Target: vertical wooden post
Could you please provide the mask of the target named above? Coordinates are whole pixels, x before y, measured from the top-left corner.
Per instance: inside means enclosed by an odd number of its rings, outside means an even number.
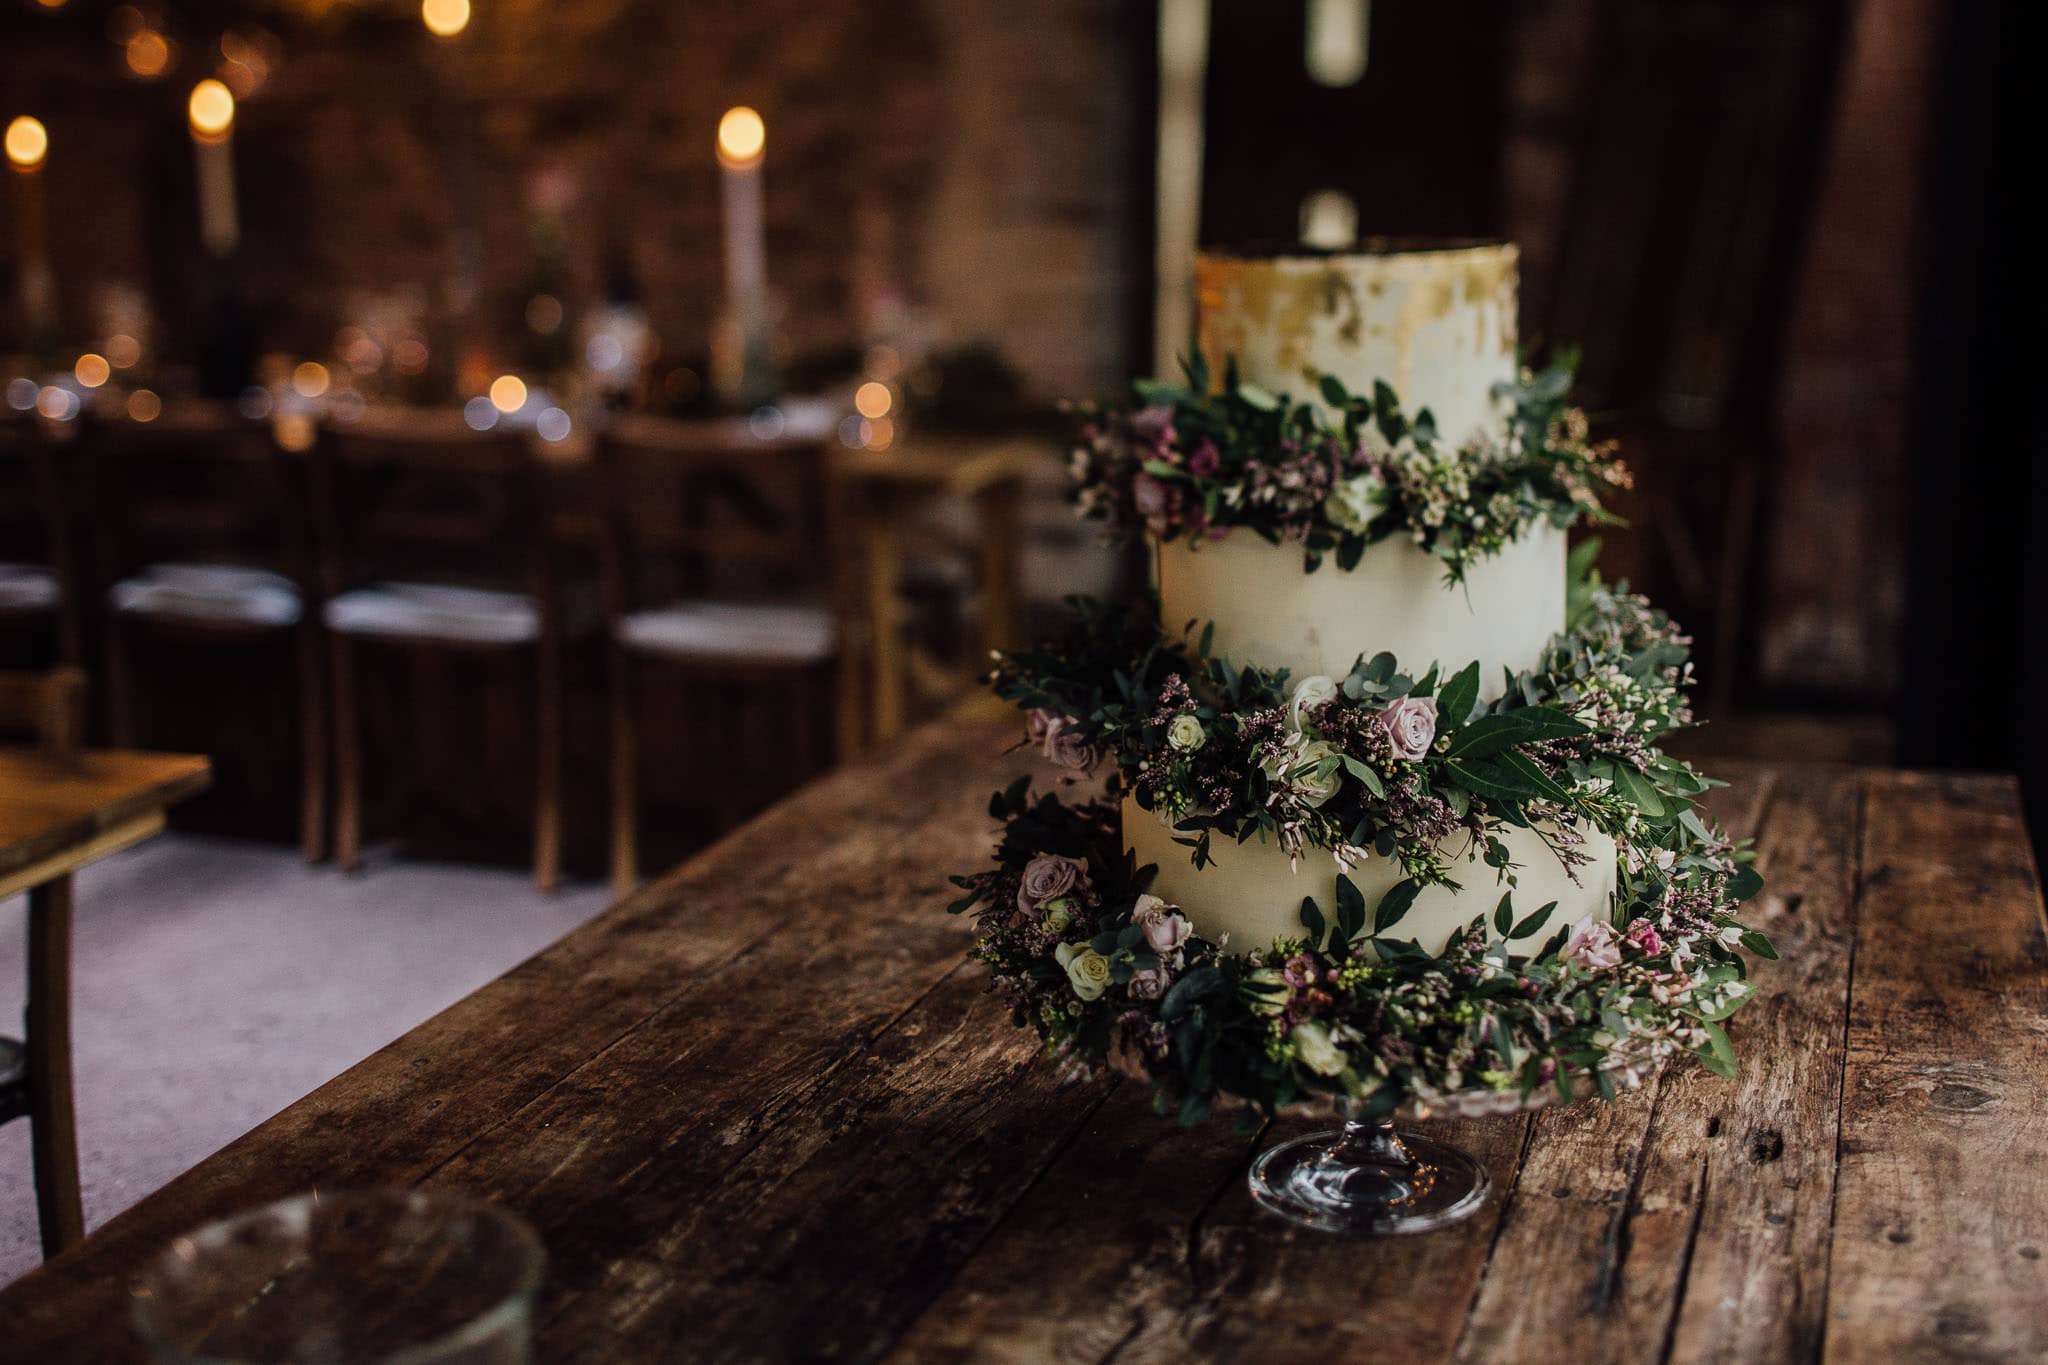
[[[47,1258],[82,1239],[84,1233],[77,1160],[70,1031],[71,877],[66,874],[34,888],[29,892],[29,990],[26,1039],[33,1162],[42,1244]]]

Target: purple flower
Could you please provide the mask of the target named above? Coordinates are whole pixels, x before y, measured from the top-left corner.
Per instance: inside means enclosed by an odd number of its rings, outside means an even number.
[[[1394,757],[1411,761],[1420,760],[1426,756],[1435,736],[1438,716],[1435,700],[1426,698],[1404,697],[1391,703],[1379,714],[1379,722],[1389,735]]]
[[[1132,494],[1134,506],[1139,515],[1149,521],[1157,520],[1166,514],[1171,498],[1171,492],[1162,481],[1147,473],[1140,473],[1133,479]]]
[[[1028,916],[1033,915],[1048,901],[1085,892],[1089,887],[1084,865],[1078,860],[1058,855],[1042,854],[1033,858],[1026,866],[1021,876],[1017,899],[1018,909]]]
[[[1131,921],[1141,928],[1148,946],[1162,956],[1173,953],[1184,945],[1191,935],[1192,929],[1190,922],[1162,899],[1148,894],[1139,896],[1135,904]]]
[[[1657,931],[1648,919],[1638,919],[1630,925],[1624,936],[1625,940],[1645,954],[1654,956],[1662,951],[1663,944]]]
[[[1188,461],[1188,470],[1197,477],[1206,478],[1213,477],[1219,472],[1221,464],[1220,452],[1212,441],[1204,440],[1190,455]]]
[[[1166,992],[1171,983],[1171,974],[1163,967],[1154,967],[1135,972],[1128,981],[1128,992],[1134,999],[1153,1000],[1161,998]]]
[[[1099,757],[1096,747],[1086,738],[1069,727],[1062,727],[1058,732],[1048,737],[1046,748],[1047,755],[1056,766],[1069,771],[1085,773],[1094,767]]]
[[[1164,446],[1172,438],[1174,410],[1170,405],[1154,404],[1131,413],[1130,423],[1133,433],[1140,439],[1158,446]]]

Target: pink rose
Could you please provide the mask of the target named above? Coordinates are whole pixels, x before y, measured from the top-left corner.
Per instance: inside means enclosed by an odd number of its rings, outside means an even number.
[[[1389,736],[1394,757],[1410,761],[1420,760],[1426,756],[1435,736],[1437,721],[1437,708],[1433,699],[1406,697],[1390,703],[1379,715],[1378,720]]]
[[[1033,914],[1048,901],[1083,892],[1089,885],[1084,865],[1078,860],[1058,855],[1042,854],[1028,862],[1021,877],[1017,898],[1018,909],[1028,916]]]
[[[1133,479],[1132,494],[1134,506],[1139,515],[1148,520],[1154,520],[1164,516],[1170,503],[1170,491],[1162,481],[1147,473],[1140,473]]]
[[[1191,935],[1191,923],[1159,897],[1141,894],[1135,905],[1131,921],[1142,929],[1147,944],[1157,953],[1163,956],[1172,954],[1183,946]]]
[[[1663,947],[1660,935],[1648,919],[1638,919],[1630,925],[1624,936],[1627,941],[1645,954],[1653,956],[1661,952]]]
[[[1171,439],[1174,430],[1173,425],[1174,409],[1169,405],[1153,404],[1131,414],[1130,422],[1133,433],[1141,440],[1160,446],[1167,444]]]
[[[1602,918],[1589,916],[1577,922],[1561,954],[1563,958],[1589,970],[1600,970],[1617,966],[1621,960],[1619,944],[1609,924]]]
[[[1133,999],[1156,1000],[1163,996],[1171,983],[1171,974],[1164,967],[1154,967],[1135,972],[1128,982],[1128,990]]]
[[[1027,737],[1032,744],[1040,746],[1050,758],[1048,742],[1066,723],[1066,718],[1046,708],[1038,708],[1029,713],[1027,720]]]
[[[1046,754],[1055,765],[1066,770],[1085,773],[1094,767],[1098,759],[1097,751],[1090,741],[1064,725],[1058,732],[1049,736],[1046,743]]]

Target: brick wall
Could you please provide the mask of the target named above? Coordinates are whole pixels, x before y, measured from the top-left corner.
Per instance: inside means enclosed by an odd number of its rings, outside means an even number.
[[[609,256],[629,260],[659,332],[676,355],[701,353],[720,298],[719,186],[712,131],[726,106],[749,102],[767,118],[766,211],[770,277],[784,307],[782,340],[791,354],[856,340],[877,299],[907,297],[920,326],[940,341],[996,340],[1045,394],[1091,389],[1116,380],[1128,366],[1134,232],[1143,233],[1148,189],[1125,173],[1150,117],[1132,80],[1134,31],[1117,0],[923,0],[479,0],[471,28],[453,45],[431,41],[407,5],[325,5],[326,20],[286,36],[285,56],[268,88],[242,106],[236,146],[246,233],[241,265],[253,308],[279,344],[310,350],[347,317],[350,295],[408,287],[445,308],[452,230],[473,220],[482,234],[482,314],[497,331],[514,330],[537,265],[535,183],[568,189],[559,262],[571,301],[596,297]],[[94,19],[13,12],[0,19],[0,86],[10,102],[45,110],[58,147],[49,177],[68,330],[84,339],[95,279],[144,282],[173,317],[189,306],[197,259],[180,99],[202,72],[192,60],[154,86],[128,79]],[[197,29],[181,36],[189,54],[212,42]]]

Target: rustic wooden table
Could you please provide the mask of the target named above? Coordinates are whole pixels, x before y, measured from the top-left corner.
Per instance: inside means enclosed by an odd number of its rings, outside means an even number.
[[[60,756],[39,750],[0,748],[0,899],[27,890],[29,982],[26,1049],[28,1105],[33,1122],[31,1139],[41,1234],[46,1253],[73,1245],[83,1236],[72,1091],[69,1004],[72,899],[71,874],[79,867],[145,839],[164,828],[166,806],[202,790],[210,779],[210,762],[202,756],[94,749]]]
[[[960,957],[967,926],[944,915],[945,875],[984,856],[986,791],[1029,758],[993,759],[1015,726],[958,716],[820,783],[287,1110],[0,1295],[0,1353],[10,1361],[123,1359],[128,1279],[174,1235],[210,1217],[307,1188],[421,1183],[500,1199],[536,1223],[552,1256],[537,1320],[541,1361],[712,1359],[1761,1360],[2037,1357],[2048,1349],[2048,1124],[2041,1119],[2048,1035],[2048,947],[2035,871],[2012,780],[1786,766],[1736,768],[1715,806],[1732,828],[1759,836],[1769,888],[1755,915],[1783,952],[1734,1032],[1746,1066],[1733,1083],[1680,1063],[1620,1103],[1443,1126],[1490,1163],[1498,1193],[1476,1219],[1404,1241],[1342,1242],[1294,1231],[1256,1210],[1243,1189],[1246,1158],[1275,1134],[1171,1127],[1131,1083],[1059,1081]]]

